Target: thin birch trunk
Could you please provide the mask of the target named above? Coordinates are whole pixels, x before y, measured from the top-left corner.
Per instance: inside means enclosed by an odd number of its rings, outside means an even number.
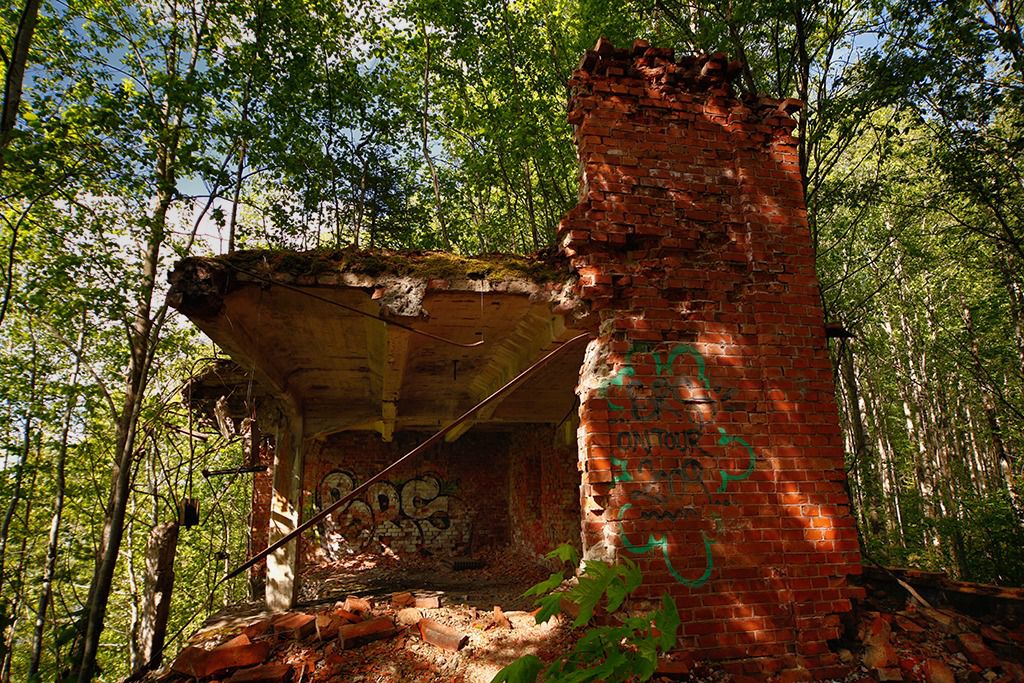
[[[70,382],[71,392],[62,417],[61,438],[55,465],[56,473],[54,506],[48,538],[47,551],[37,609],[28,679],[33,680],[39,679],[39,675],[46,616],[52,596],[53,581],[56,571],[61,520],[63,514],[66,486],[65,476],[70,428],[78,397],[77,385],[80,371],[85,337],[85,316],[83,311],[82,324],[76,346],[75,361]]]

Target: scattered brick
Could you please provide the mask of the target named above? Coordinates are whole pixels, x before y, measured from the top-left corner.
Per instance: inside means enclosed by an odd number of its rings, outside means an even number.
[[[335,615],[329,614],[317,614],[315,617],[315,622],[317,638],[322,641],[331,639],[337,636],[340,625],[348,622]]]
[[[925,683],[955,683],[956,679],[952,671],[946,664],[939,660],[931,658],[924,661],[921,666],[920,672],[924,679]]]
[[[980,667],[986,669],[995,668],[1000,665],[1000,660],[995,655],[984,643],[982,639],[979,635],[972,633],[960,633],[957,637],[965,652],[970,660]]]
[[[343,603],[339,605],[340,609],[350,612],[365,616],[367,614],[372,611],[372,604],[366,599],[355,596],[348,596]]]
[[[915,634],[923,633],[926,629],[915,621],[903,615],[896,615],[894,618],[894,622],[897,627],[903,631],[908,633]]]
[[[436,595],[426,596],[422,596],[416,595],[414,601],[413,606],[422,609],[438,609],[441,605],[440,597]]]
[[[334,615],[335,615],[346,623],[358,623],[364,619],[358,614],[344,609],[339,608],[334,610]]]
[[[469,641],[467,636],[430,618],[423,618],[418,625],[420,635],[423,641],[445,650],[452,651],[458,651]]]
[[[286,683],[292,679],[292,667],[287,664],[278,663],[276,664],[266,664],[250,668],[237,671],[226,680],[226,683]]]
[[[364,642],[389,637],[395,633],[394,624],[390,618],[382,617],[355,624],[349,624],[341,626],[338,633],[338,643],[342,649],[350,649]]]
[[[270,619],[262,619],[249,625],[243,627],[242,634],[253,640],[267,635],[273,632],[272,624]]]
[[[293,612],[295,613],[285,613],[278,618],[274,618],[272,622],[275,633],[280,637],[284,637],[291,638],[295,640],[301,640],[317,632],[316,617],[305,613]]]
[[[265,642],[252,643],[246,636],[240,635],[221,646],[208,650],[192,646],[187,647],[182,650],[171,666],[172,671],[200,679],[232,669],[260,664],[266,660],[270,652],[270,645]]]
[[[392,594],[391,599],[391,604],[393,608],[398,609],[415,605],[416,600],[411,592],[401,592]]]

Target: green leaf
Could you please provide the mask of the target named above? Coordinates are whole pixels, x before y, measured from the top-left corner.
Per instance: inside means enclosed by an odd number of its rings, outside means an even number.
[[[580,560],[578,552],[575,547],[568,543],[563,543],[545,555],[545,557],[551,559],[557,559],[564,563],[574,566],[578,565]]]
[[[667,594],[662,595],[661,608],[654,613],[654,626],[659,631],[658,644],[661,649],[666,651],[673,647],[676,641],[678,628],[680,624],[680,619],[675,601]]]
[[[543,623],[561,611],[561,601],[565,593],[556,593],[542,598],[536,601],[540,608],[535,616],[536,623]]]
[[[550,575],[549,578],[527,589],[522,595],[524,596],[543,595],[551,591],[560,586],[563,580],[563,576],[561,572],[557,572]]]
[[[589,622],[597,605],[605,594],[612,581],[616,579],[618,572],[616,567],[603,562],[589,561],[585,563],[584,574],[580,577],[578,585],[570,592],[570,598],[580,606],[580,611],[573,625],[579,628]]]
[[[542,663],[540,659],[534,655],[528,655],[521,657],[499,671],[491,681],[491,683],[535,683],[542,667]]]

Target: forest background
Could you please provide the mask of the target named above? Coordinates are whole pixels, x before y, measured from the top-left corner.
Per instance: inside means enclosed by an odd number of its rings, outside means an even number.
[[[5,73],[0,135],[0,603],[0,680],[115,680],[146,663],[140,645],[145,547],[155,526],[175,518],[182,498],[199,499],[204,523],[181,534],[170,632],[173,651],[223,570],[245,558],[249,503],[246,476],[207,481],[200,469],[241,462],[241,438],[195,423],[181,402],[180,387],[217,353],[164,303],[165,275],[176,258],[247,248],[384,247],[527,253],[552,244],[559,217],[576,202],[577,162],[565,111],[567,79],[581,55],[602,34],[623,47],[637,37],[686,53],[723,51],[746,64],[736,83],[737,93],[800,98],[808,105],[797,117],[801,167],[826,316],[855,335],[831,344],[855,511],[866,555],[874,562],[942,570],[964,580],[1024,584],[1024,253],[1024,50],[1018,5],[1012,0],[399,0],[380,5],[312,0],[23,0],[0,10],[0,44]],[[212,607],[244,595],[240,580],[217,589]]]

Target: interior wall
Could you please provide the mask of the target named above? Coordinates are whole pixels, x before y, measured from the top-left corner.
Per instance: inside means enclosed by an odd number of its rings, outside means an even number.
[[[566,439],[553,428],[546,425],[533,425],[517,430],[509,436],[509,512],[513,545],[527,555],[542,556],[560,544],[569,542],[579,550],[581,542],[578,454],[573,425],[569,426],[570,439]]]
[[[416,553],[454,557],[465,556],[480,548],[507,544],[511,541],[509,517],[509,440],[507,434],[480,431],[468,433],[452,444],[441,443],[395,470],[348,505],[330,516],[321,527],[321,550],[330,558],[349,550],[379,552],[386,548],[400,555]],[[319,510],[343,496],[425,440],[430,434],[404,432],[395,434],[393,442],[384,442],[376,432],[343,432],[327,438],[315,456],[306,459],[304,489],[307,506]]]
[[[270,512],[270,504],[273,486],[272,478],[273,450],[270,436],[261,442],[257,454],[256,464],[267,466],[266,471],[254,473],[251,504],[248,558],[252,557],[266,549],[268,544]],[[266,574],[266,564],[260,561],[248,571],[250,597],[254,599],[261,598],[264,593]]]

